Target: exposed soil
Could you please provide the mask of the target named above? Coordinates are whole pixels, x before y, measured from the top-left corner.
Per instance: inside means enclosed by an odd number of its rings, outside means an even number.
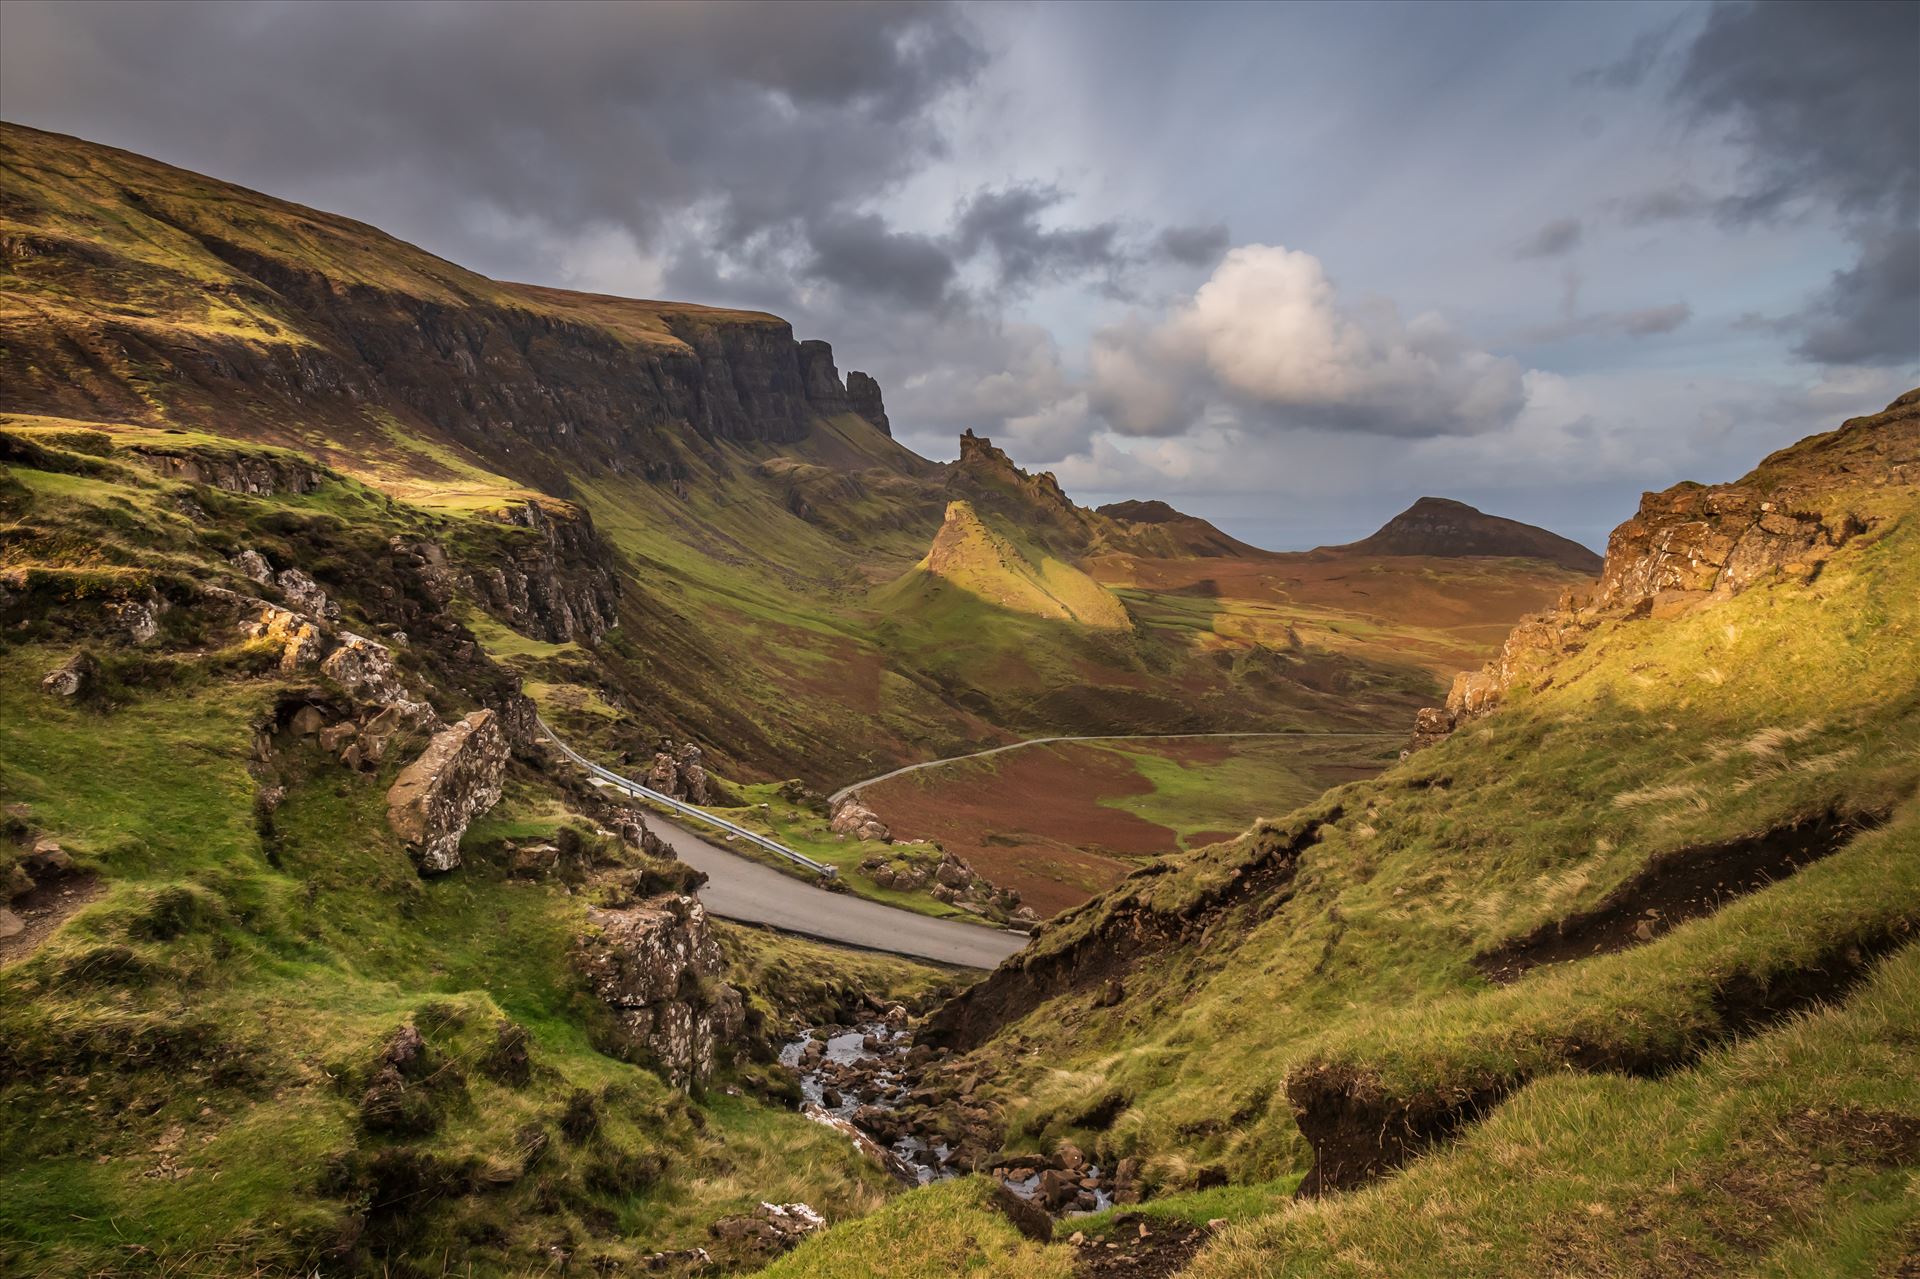
[[[1681,923],[1710,914],[1736,898],[1758,890],[1838,851],[1859,833],[1884,823],[1887,814],[1829,811],[1818,816],[1731,841],[1678,849],[1651,857],[1644,867],[1591,908],[1548,923],[1475,958],[1474,965],[1493,982],[1507,984],[1535,967],[1591,957],[1651,941]]]
[[[1078,1279],[1165,1279],[1182,1273],[1211,1235],[1205,1228],[1181,1222],[1152,1218],[1137,1214],[1123,1214],[1116,1219],[1116,1229],[1110,1237],[1086,1240],[1075,1248],[1075,1273]]]
[[[1020,965],[1005,965],[937,1009],[921,1029],[920,1042],[962,1050],[975,1046],[1048,1000],[1070,992],[1092,990],[1123,978],[1135,964],[1179,946],[1197,936],[1227,912],[1252,901],[1268,912],[1289,900],[1300,854],[1319,840],[1321,826],[1339,821],[1342,811],[1334,807],[1289,829],[1267,831],[1232,878],[1181,903],[1177,911],[1161,911],[1122,890],[1114,895],[1098,924],[1061,949],[1028,955]],[[1163,872],[1166,863],[1153,863],[1133,874],[1144,879]]]
[[[1315,1151],[1315,1164],[1298,1191],[1303,1198],[1362,1186],[1413,1158],[1486,1113],[1532,1077],[1524,1068],[1464,1081],[1454,1080],[1411,1095],[1390,1094],[1364,1069],[1347,1062],[1319,1063],[1296,1072],[1286,1086],[1299,1128]],[[1564,1065],[1581,1070],[1656,1077],[1689,1065],[1711,1047],[1754,1034],[1807,1007],[1844,998],[1878,959],[1913,940],[1911,925],[1895,925],[1871,934],[1836,939],[1804,968],[1774,973],[1735,971],[1722,975],[1710,998],[1718,1019],[1717,1032],[1664,1050],[1631,1047],[1623,1043],[1568,1042],[1559,1045]],[[1890,1130],[1876,1137],[1898,1144],[1911,1134]]]
[[[1148,794],[1153,786],[1122,757],[1099,749],[1062,744],[1028,749],[928,773],[910,774],[865,789],[862,798],[886,819],[898,839],[933,838],[995,884],[1019,890],[1023,901],[1044,917],[1077,904],[1124,878],[1134,867],[1128,859],[1159,855],[1179,847],[1175,831],[1099,802],[1103,798]]]
[[[11,902],[11,909],[25,925],[24,929],[10,937],[0,938],[0,965],[10,964],[29,955],[68,918],[104,892],[104,884],[92,874],[76,874],[38,887]]]

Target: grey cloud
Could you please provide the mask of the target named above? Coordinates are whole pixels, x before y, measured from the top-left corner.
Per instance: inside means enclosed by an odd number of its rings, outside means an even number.
[[[1117,271],[1127,260],[1118,243],[1119,226],[1111,222],[1073,228],[1049,229],[1041,226],[1041,215],[1064,200],[1064,193],[1055,187],[1030,184],[978,192],[961,206],[953,234],[958,254],[970,257],[988,252],[994,258],[1001,287],[1021,287],[1046,280]]]
[[[864,214],[824,219],[809,229],[810,258],[801,269],[805,275],[870,299],[894,301],[934,311],[951,302],[957,267],[946,246],[924,235],[894,231],[878,215]]]
[[[1222,257],[1230,245],[1229,229],[1223,224],[1175,226],[1163,229],[1155,239],[1155,247],[1161,256],[1180,265],[1195,267],[1210,267]]]
[[[1693,312],[1691,306],[1683,301],[1671,304],[1627,312],[1618,317],[1619,328],[1629,336],[1642,337],[1672,332],[1691,319]]]
[[[1645,81],[1668,48],[1681,22],[1677,19],[1658,28],[1639,34],[1621,57],[1610,63],[1581,72],[1573,78],[1576,84],[1616,89],[1636,88]]]
[[[943,146],[933,106],[970,82],[984,59],[961,11],[943,4],[731,4],[718,6],[558,4],[229,5],[152,3],[75,5],[8,4],[3,77],[8,118],[110,140],[191,167],[339,207],[455,257],[477,244],[498,256],[522,240],[514,222],[563,233],[609,224],[627,228],[642,247],[658,247],[697,215],[705,230],[729,245],[854,207],[925,165]],[[542,261],[508,262],[508,270],[542,269]]]
[[[1920,229],[1910,226],[1875,230],[1864,237],[1859,260],[1852,268],[1836,273],[1828,286],[1795,318],[1804,335],[1794,349],[1803,358],[1827,364],[1909,364],[1920,362]]]
[[[1568,313],[1560,320],[1526,329],[1515,335],[1519,341],[1528,345],[1545,345],[1586,337],[1624,336],[1634,338],[1650,337],[1672,332],[1691,320],[1694,311],[1689,303],[1678,302],[1625,311],[1604,311],[1581,314]]]
[[[1579,245],[1584,234],[1581,219],[1568,217],[1550,221],[1521,243],[1516,250],[1516,255],[1522,259],[1548,257],[1566,254]]]
[[[1797,195],[1810,193],[1848,214],[1888,214],[1910,218],[1920,209],[1920,77],[1915,76],[1914,51],[1920,44],[1920,7],[1903,0],[1858,0],[1838,4],[1815,0],[1775,0],[1761,4],[1723,4],[1715,8],[1689,51],[1672,94],[1697,121],[1726,121],[1748,154],[1747,185],[1722,211],[1733,219],[1768,216]]]
[[[1648,190],[1637,195],[1611,201],[1610,206],[1627,225],[1638,226],[1690,219],[1711,213],[1718,205],[1717,201],[1692,184],[1684,182]]]

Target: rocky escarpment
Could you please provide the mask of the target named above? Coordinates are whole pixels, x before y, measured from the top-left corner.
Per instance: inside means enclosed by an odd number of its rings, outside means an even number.
[[[1216,873],[1163,880],[1173,867],[1165,861],[1143,867],[1102,897],[1040,925],[1032,945],[1006,961],[987,978],[937,1009],[920,1032],[920,1043],[959,1050],[974,1048],[1054,997],[1089,991],[1102,1007],[1120,1002],[1128,974],[1137,966],[1186,946],[1235,910],[1253,903],[1268,911],[1292,897],[1292,880],[1301,854],[1319,840],[1322,827],[1340,819],[1339,808],[1301,814],[1285,827],[1262,822],[1246,839],[1212,850]]]
[[[851,410],[865,419],[883,433],[891,437],[891,423],[885,411],[881,388],[876,380],[865,372],[855,370],[848,372],[846,380],[846,394]]]
[[[569,504],[528,501],[509,507],[501,522],[529,530],[531,536],[514,539],[505,552],[469,575],[469,581],[488,608],[519,632],[554,643],[578,640],[595,643],[618,624],[619,578],[614,555],[596,533],[587,512]]]
[[[328,477],[328,471],[303,458],[251,451],[199,448],[176,452],[144,444],[133,449],[131,454],[165,478],[206,485],[227,491],[254,495],[303,494],[315,492]]]
[[[11,172],[9,219],[30,228],[3,264],[27,292],[54,289],[64,303],[9,324],[0,345],[0,408],[83,419],[164,424],[165,420],[215,420],[271,439],[287,421],[342,443],[386,446],[395,425],[459,442],[506,475],[562,493],[570,463],[671,478],[686,447],[716,440],[790,442],[806,437],[816,417],[847,412],[851,404],[826,342],[797,343],[787,322],[762,313],[594,296],[485,280],[366,227],[74,139],[6,125],[0,143]],[[130,322],[120,280],[140,281],[140,320]],[[229,325],[201,324],[209,295],[223,298]]]
[[[1834,552],[1882,523],[1878,508],[1889,493],[1920,490],[1920,389],[1897,398],[1883,413],[1851,420],[1835,431],[1810,438],[1766,458],[1752,473],[1732,483],[1710,486],[1689,482],[1643,496],[1637,515],[1614,529],[1597,587],[1563,592],[1554,610],[1525,617],[1507,638],[1499,655],[1480,670],[1456,675],[1444,707],[1421,710],[1411,750],[1441,741],[1459,724],[1494,710],[1513,688],[1551,678],[1551,667],[1584,648],[1591,633],[1606,622],[1672,618],[1695,612],[1768,581],[1812,583]]]
[[[719,1047],[740,1037],[744,1027],[744,1009],[739,992],[724,982],[724,959],[707,923],[704,907],[694,898],[670,892],[617,909],[589,909],[589,932],[580,940],[575,959],[593,993],[611,1013],[611,1028],[603,1037],[602,1049],[625,1059],[654,1065],[675,1085],[684,1089],[704,1086],[712,1077]]]

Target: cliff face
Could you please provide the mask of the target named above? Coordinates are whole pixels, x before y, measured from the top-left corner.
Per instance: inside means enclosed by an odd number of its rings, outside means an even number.
[[[1423,711],[1415,748],[1440,740],[1459,722],[1492,711],[1513,687],[1543,678],[1553,664],[1585,647],[1587,635],[1607,620],[1674,617],[1709,606],[1771,579],[1813,582],[1832,553],[1883,522],[1877,509],[1888,495],[1920,489],[1920,389],[1899,397],[1881,414],[1850,420],[1839,429],[1777,452],[1740,480],[1711,487],[1690,482],[1643,495],[1637,514],[1614,530],[1597,588],[1565,592],[1554,610],[1525,617],[1485,668],[1456,676],[1444,709]]]
[[[791,442],[804,438],[817,417],[849,412],[850,401],[826,342],[796,342],[787,322],[762,313],[604,297],[488,281],[367,227],[76,140],[6,125],[0,131],[0,296],[0,408],[26,413],[164,425],[169,418],[219,423],[224,432],[309,446],[314,426],[345,447],[424,424],[527,483],[557,485],[560,459],[668,478],[681,447],[704,440]]]

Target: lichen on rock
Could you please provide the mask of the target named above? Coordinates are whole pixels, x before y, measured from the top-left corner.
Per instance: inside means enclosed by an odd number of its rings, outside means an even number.
[[[422,873],[444,872],[460,866],[459,842],[471,820],[489,810],[499,800],[510,747],[493,711],[482,709],[435,735],[424,752],[403,769],[388,792],[389,825],[406,843]]]
[[[739,993],[723,981],[724,961],[699,900],[670,892],[620,909],[589,909],[590,931],[579,943],[575,958],[592,991],[613,1013],[613,1037],[604,1047],[615,1055],[655,1065],[674,1086],[684,1089],[705,1085],[712,1078],[718,1046],[737,1038],[744,1028],[744,1007]]]

